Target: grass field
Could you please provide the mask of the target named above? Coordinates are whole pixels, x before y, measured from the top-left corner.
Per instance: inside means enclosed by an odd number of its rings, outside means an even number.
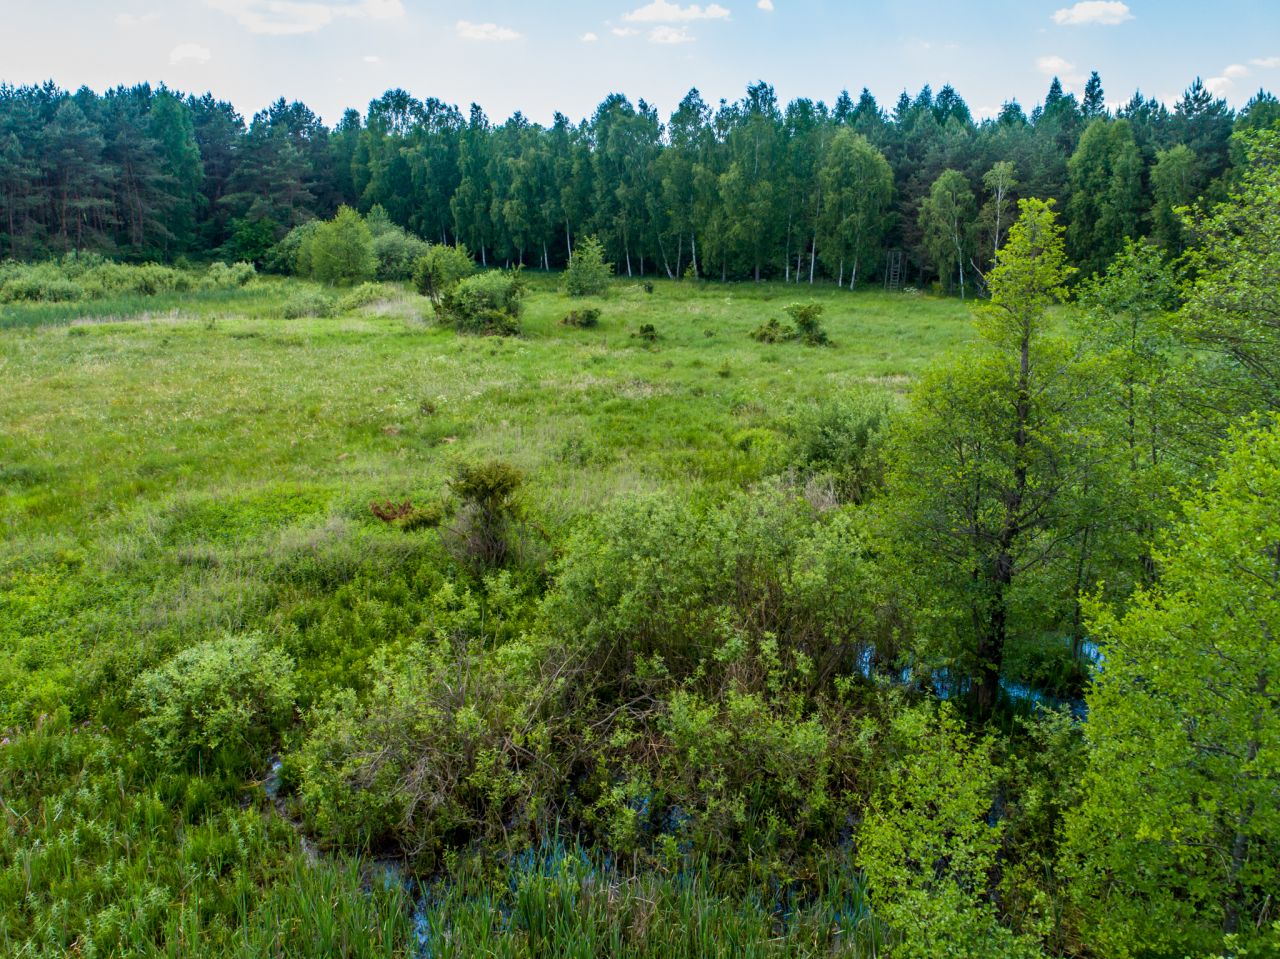
[[[790,413],[802,405],[861,390],[903,391],[931,357],[961,345],[972,333],[967,308],[952,300],[819,289],[834,347],[756,344],[748,332],[809,291],[780,286],[704,286],[616,284],[596,329],[576,330],[557,323],[575,303],[536,277],[520,338],[462,338],[425,320],[425,301],[396,291],[383,303],[333,319],[281,320],[277,312],[292,282],[265,283],[234,298],[193,296],[190,308],[119,318],[110,302],[68,325],[15,325],[0,335],[0,529],[0,602],[7,614],[3,645],[22,651],[5,671],[8,691],[35,671],[62,677],[30,702],[9,694],[0,721],[18,723],[63,702],[63,682],[93,681],[82,657],[125,622],[132,636],[251,626],[269,611],[270,567],[290,551],[349,538],[376,552],[378,525],[368,512],[371,500],[431,497],[440,487],[452,462],[498,455],[525,469],[534,513],[553,530],[612,497],[673,485],[717,491],[752,482],[776,468]],[[642,323],[653,323],[660,336],[653,344],[632,335]]]
[[[575,304],[535,274],[519,338],[464,338],[427,320],[426,301],[390,286],[383,302],[329,319],[281,319],[282,304],[301,284],[263,279],[240,291],[64,307],[5,308],[0,328],[0,730],[32,730],[0,756],[0,794],[9,828],[0,847],[0,900],[23,903],[0,919],[0,950],[7,955],[60,955],[78,942],[85,954],[192,954],[190,942],[203,938],[212,955],[403,955],[411,935],[401,899],[353,895],[360,878],[341,863],[310,871],[295,835],[274,814],[263,792],[211,774],[155,773],[131,728],[130,679],[176,650],[222,632],[259,630],[278,637],[302,668],[304,709],[326,689],[360,682],[373,651],[413,633],[432,583],[431,539],[407,537],[371,516],[371,500],[430,501],[457,461],[500,456],[524,470],[528,511],[552,543],[606,502],[648,490],[675,489],[713,500],[784,468],[792,417],[805,406],[864,391],[903,393],[932,358],[960,347],[973,335],[968,307],[948,299],[780,286],[615,283],[598,328],[579,331],[558,322]],[[789,302],[812,297],[823,303],[832,347],[757,344],[748,334]],[[832,954],[818,909],[811,944],[759,944],[759,955]],[[636,893],[641,904],[661,894],[688,910],[729,908],[678,885]],[[717,923],[757,942],[772,920],[755,905]],[[312,923],[287,948],[280,945],[277,914]],[[352,929],[364,929],[366,941],[334,945]],[[653,343],[634,335],[647,322],[659,332]],[[329,915],[324,904],[337,898],[351,914]],[[470,936],[486,937],[479,914]]]

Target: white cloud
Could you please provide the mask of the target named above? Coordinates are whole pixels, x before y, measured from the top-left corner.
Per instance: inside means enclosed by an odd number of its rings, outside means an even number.
[[[207,63],[211,58],[211,52],[207,47],[194,43],[181,43],[170,52],[170,64],[174,65],[185,62]]]
[[[1224,76],[1230,78],[1234,79],[1246,77],[1249,73],[1249,69],[1245,66],[1240,64],[1232,64],[1225,68],[1223,72]]]
[[[1117,25],[1135,18],[1127,4],[1116,0],[1082,0],[1071,7],[1060,9],[1053,14],[1053,21],[1059,25],[1075,26],[1080,25]]]
[[[1057,75],[1074,70],[1074,64],[1059,56],[1053,55],[1039,57],[1036,62],[1037,70],[1046,75]]]
[[[610,31],[614,36],[623,37],[628,37],[636,35],[638,31],[632,28],[625,28],[615,27]]]
[[[1209,78],[1204,82],[1207,89],[1216,96],[1224,96],[1229,93],[1234,86],[1234,82],[1230,77],[1223,76]]]
[[[124,13],[120,13],[116,15],[115,20],[116,24],[123,27],[133,27],[140,26],[146,23],[156,21],[160,15],[158,11],[151,11],[142,14]]]
[[[304,0],[205,0],[209,6],[235,18],[239,24],[253,33],[272,35],[293,35],[315,32],[340,19],[390,20],[404,16],[403,0],[363,0],[340,3],[308,2]]]
[[[1280,57],[1269,57],[1267,58],[1261,58],[1253,59],[1249,62],[1254,66],[1265,69],[1271,69],[1280,68]]]
[[[367,55],[363,57],[363,61],[370,64],[380,64],[382,61],[382,57],[377,55]]]
[[[1046,76],[1057,77],[1069,88],[1076,87],[1084,83],[1086,78],[1074,63],[1056,55],[1040,56],[1036,61],[1036,66],[1040,73]]]
[[[516,40],[521,38],[521,34],[514,30],[489,22],[478,24],[463,20],[459,20],[456,25],[457,35],[463,39],[477,41],[503,42]]]
[[[662,25],[654,28],[649,35],[649,41],[657,44],[672,45],[683,44],[693,42],[695,38],[688,34],[687,28]]]
[[[758,9],[768,12],[775,11],[773,0],[758,0],[757,5]]]
[[[580,41],[586,43],[595,43],[599,39],[597,34],[593,32],[587,32],[581,36]]]
[[[698,4],[682,7],[667,0],[653,0],[648,4],[624,15],[624,20],[631,22],[656,23],[678,23],[705,20],[726,19],[730,18],[730,10],[714,2],[704,8]]]

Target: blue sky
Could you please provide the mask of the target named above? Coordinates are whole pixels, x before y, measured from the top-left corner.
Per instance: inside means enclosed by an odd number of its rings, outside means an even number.
[[[783,101],[802,96],[833,101],[843,87],[855,94],[865,85],[887,106],[904,90],[951,82],[981,116],[1013,96],[1028,105],[1041,99],[1054,73],[1078,93],[1092,68],[1100,71],[1110,102],[1124,101],[1139,85],[1147,95],[1174,100],[1197,74],[1237,106],[1261,86],[1280,90],[1280,3],[1275,0],[1082,0],[1001,0],[979,3],[932,0],[732,0],[695,4],[674,0],[467,0],[447,3],[430,0],[40,0],[0,0],[0,81],[18,84],[52,79],[67,88],[147,81],[228,98],[247,116],[278,96],[301,99],[332,123],[348,105],[362,110],[371,98],[396,86],[461,105],[477,102],[498,120],[518,109],[545,123],[557,109],[579,120],[611,91],[649,100],[666,117],[690,87],[698,87],[709,102],[737,98],[754,79],[773,83]]]

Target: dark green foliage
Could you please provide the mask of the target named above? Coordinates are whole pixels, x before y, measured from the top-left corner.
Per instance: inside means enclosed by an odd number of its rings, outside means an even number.
[[[416,262],[412,276],[414,286],[418,293],[429,298],[438,311],[441,307],[445,298],[463,280],[473,275],[476,270],[475,264],[465,247],[432,244]]]
[[[598,326],[601,314],[601,310],[597,308],[581,308],[569,312],[561,319],[561,325],[577,328],[593,328]]]
[[[812,346],[829,345],[830,341],[820,319],[825,308],[822,304],[814,302],[794,303],[784,308],[784,312],[791,318],[794,324],[796,337],[806,345]]]
[[[643,323],[632,336],[650,342],[655,342],[660,338],[656,328],[653,324]]]
[[[525,477],[519,469],[504,461],[491,460],[478,463],[464,463],[457,465],[448,487],[461,504],[448,536],[452,549],[477,572],[483,573],[508,565],[520,553],[518,522],[521,516],[519,493]]]
[[[776,318],[771,318],[751,332],[751,338],[759,342],[773,344],[788,342],[795,339],[797,335],[795,329],[783,324]]]

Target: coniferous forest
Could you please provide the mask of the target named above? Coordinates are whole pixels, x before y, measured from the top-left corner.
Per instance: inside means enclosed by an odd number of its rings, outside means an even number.
[[[0,955],[16,957],[616,957],[1264,959],[1280,953],[1280,101],[1261,91],[1236,111],[1197,80],[1171,105],[1137,94],[1115,111],[1095,72],[1077,99],[1055,79],[1044,102],[979,121],[951,86],[879,105],[871,95],[781,104],[765,82],[712,106],[691,90],[671,115],[612,94],[583,122],[504,120],[393,90],[329,128],[305,104],[279,101],[247,121],[227,102],[144,85],[106,91],[0,86]]]

